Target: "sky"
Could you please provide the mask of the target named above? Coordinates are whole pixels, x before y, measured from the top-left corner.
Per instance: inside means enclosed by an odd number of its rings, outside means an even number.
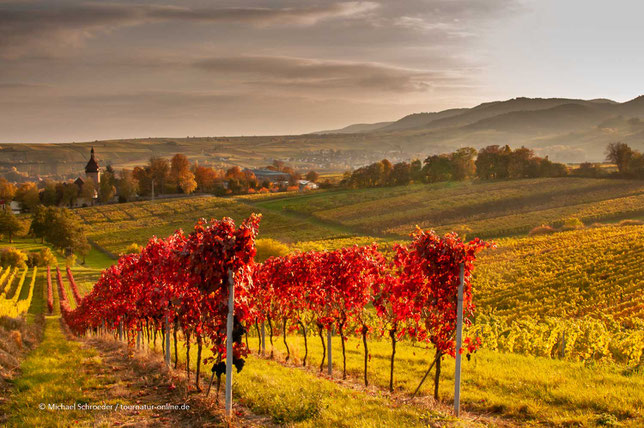
[[[360,123],[395,120],[411,113],[434,111],[523,96],[534,97],[608,98],[624,102],[644,93],[644,57],[642,53],[644,4],[639,0],[411,0],[366,1],[250,0],[227,1],[197,0],[140,1],[0,0],[0,143],[89,141],[115,138],[299,134]]]

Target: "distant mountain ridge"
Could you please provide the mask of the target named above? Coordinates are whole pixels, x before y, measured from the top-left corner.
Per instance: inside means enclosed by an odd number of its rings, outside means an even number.
[[[353,124],[341,129],[315,132],[315,134],[334,134],[353,133],[357,133],[368,132],[383,128],[393,123],[394,122],[377,122],[379,123],[367,124]]]
[[[448,127],[469,125],[482,120],[509,113],[528,112],[533,112],[555,108],[564,105],[578,105],[598,108],[594,111],[597,116],[600,111],[606,114],[612,114],[633,115],[637,117],[644,115],[644,95],[623,103],[603,98],[588,100],[560,98],[531,98],[521,97],[508,100],[483,103],[471,108],[458,108],[428,113],[414,113],[392,122],[382,122],[370,124],[362,124],[350,125],[342,129],[313,132],[316,134],[382,132],[389,132],[412,129],[435,129]],[[584,114],[580,108],[577,113]],[[589,108],[586,112],[592,112]],[[510,120],[513,116],[507,116]]]
[[[397,146],[409,151],[434,153],[466,146],[480,147],[493,144],[530,147],[542,155],[548,155],[561,161],[576,162],[587,160],[603,160],[606,143],[622,140],[639,150],[644,149],[644,95],[622,103],[602,98],[587,100],[563,98],[527,98],[523,97],[484,103],[471,108],[451,109],[437,112],[411,114],[393,122],[383,122],[376,124],[361,124],[359,128],[349,126],[340,130],[347,135],[352,131],[373,141],[399,141]],[[326,131],[325,135],[333,135],[335,131]]]

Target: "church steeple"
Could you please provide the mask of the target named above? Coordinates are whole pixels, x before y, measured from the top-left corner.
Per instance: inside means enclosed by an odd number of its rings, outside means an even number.
[[[85,168],[87,178],[92,178],[97,185],[100,181],[100,168],[97,161],[95,157],[95,152],[92,146],[90,158]]]

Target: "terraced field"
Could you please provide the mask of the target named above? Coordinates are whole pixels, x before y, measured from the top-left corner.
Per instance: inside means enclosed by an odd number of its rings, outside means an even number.
[[[115,254],[121,253],[130,243],[145,244],[153,235],[166,237],[178,229],[190,230],[199,218],[215,218],[230,217],[239,222],[254,212],[261,212],[263,216],[261,227],[260,238],[273,238],[288,242],[306,241],[353,236],[354,234],[341,227],[336,227],[318,222],[312,222],[300,217],[251,206],[242,199],[207,197],[200,197],[139,202],[124,204],[97,206],[74,210],[87,226],[88,236],[103,248]]]
[[[559,225],[568,217],[575,216],[588,223],[606,220],[644,216],[644,184],[640,181],[584,179],[578,178],[541,178],[509,181],[441,183],[400,187],[332,191],[260,200],[252,202],[258,208],[309,215],[319,220],[338,223],[364,235],[398,237],[406,237],[417,225],[422,228],[433,228],[440,233],[465,227],[471,229],[470,236],[491,237],[508,236],[525,233],[534,227],[543,224]]]
[[[644,225],[608,226],[523,238],[500,239],[498,248],[484,252],[479,261],[475,284],[479,306],[486,308],[494,308],[497,314],[504,316],[526,316],[537,317],[546,313],[551,316],[579,318],[588,315],[610,314],[617,320],[630,324],[627,320],[632,317],[644,319],[644,295],[641,289],[644,284]]]
[[[153,235],[166,236],[181,228],[188,231],[199,218],[219,218],[227,216],[239,221],[255,211],[263,214],[260,238],[273,238],[289,243],[325,240],[329,247],[335,247],[345,238],[360,236],[390,239],[405,239],[415,227],[432,228],[441,233],[453,230],[468,230],[468,236],[494,238],[527,233],[531,229],[542,224],[560,225],[567,217],[577,217],[586,223],[644,216],[644,186],[641,181],[564,178],[544,178],[493,182],[469,182],[425,184],[386,188],[321,191],[307,194],[295,193],[228,198],[202,197],[150,201],[82,208],[75,211],[88,227],[89,237],[106,250],[118,255],[132,242],[143,244]]]
[[[576,360],[608,360],[637,365],[644,355],[644,231],[644,225],[609,225],[542,236],[500,239],[497,249],[486,251],[480,258],[473,282],[478,310],[475,328],[488,348],[534,355],[564,357]]]

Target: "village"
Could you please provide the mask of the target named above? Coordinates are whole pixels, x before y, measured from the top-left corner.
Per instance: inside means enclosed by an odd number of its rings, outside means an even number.
[[[278,160],[264,168],[242,168],[237,166],[224,170],[198,164],[198,162],[191,163],[184,154],[176,154],[170,160],[158,157],[152,157],[147,165],[137,166],[131,170],[123,169],[117,172],[108,162],[104,167],[92,146],[83,176],[63,181],[55,181],[48,178],[37,177],[34,181],[14,180],[0,177],[0,204],[4,210],[10,210],[15,214],[29,212],[38,204],[76,208],[105,204],[157,199],[178,198],[196,194],[223,196],[236,194],[272,193],[289,191],[294,192],[304,192],[319,189],[319,174],[312,170],[304,175]]]

